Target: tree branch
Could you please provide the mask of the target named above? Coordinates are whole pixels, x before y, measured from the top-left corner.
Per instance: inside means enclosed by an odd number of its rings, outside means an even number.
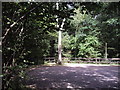
[[[25,14],[22,16],[17,20],[15,20],[17,21],[10,25],[10,28],[7,29],[6,27],[6,31],[3,37],[2,36],[3,42],[11,28],[15,26],[18,22],[24,18],[26,17],[24,16],[26,16],[31,12],[36,9],[39,5],[33,8]]]

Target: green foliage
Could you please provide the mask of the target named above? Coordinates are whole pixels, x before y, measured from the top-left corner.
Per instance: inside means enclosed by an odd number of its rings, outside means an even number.
[[[84,13],[81,12],[82,7],[79,7],[79,8],[75,10],[76,14],[73,18],[73,20],[71,20],[71,24],[75,29],[75,36],[74,34],[72,39],[71,37],[71,49],[76,52],[72,52],[77,55],[74,56],[81,57],[89,57],[93,58],[96,57],[100,57],[101,54],[100,51],[101,44],[98,37],[99,37],[99,32],[100,34],[99,27],[97,27],[98,21],[93,18],[92,17],[89,13],[88,15],[84,9]]]
[[[81,26],[81,22],[84,21],[85,15],[86,17],[85,10],[83,15],[81,12],[80,12],[82,8],[80,6],[79,8],[74,10],[76,14],[73,16],[73,20],[71,20],[71,26],[72,24],[73,28],[74,26],[77,31],[79,30],[80,32],[80,28],[83,26]]]
[[[99,42],[97,37],[93,36],[88,36],[84,39],[83,39],[79,45],[79,49],[78,56],[83,57],[88,57],[93,58],[100,57],[101,53],[99,52],[100,42]]]
[[[11,3],[7,2],[9,3],[3,3],[3,43],[2,41],[3,47],[3,67],[7,67],[5,68],[3,68],[3,72],[5,75],[3,78],[3,80],[4,84],[3,89],[12,88],[10,89],[15,89],[19,88],[19,85],[18,87],[16,83],[15,85],[16,80],[21,80],[22,74],[23,76],[23,71],[20,69],[20,66],[22,67],[27,64],[27,65],[36,64],[42,64],[44,63],[43,58],[46,55],[48,55],[50,44],[49,45],[50,37],[55,37],[47,32],[54,33],[55,29],[55,22],[56,21],[52,20],[56,18],[52,16],[55,14],[51,14],[49,10],[49,8],[53,8],[54,3],[32,3],[34,2],[29,3],[25,2],[26,3]],[[11,71],[9,75],[7,71]],[[21,66],[21,63],[22,64],[24,65]],[[20,87],[21,87],[20,83],[19,82]]]
[[[15,81],[16,82],[21,83],[22,77],[24,78],[24,74],[22,68],[24,68],[24,65],[40,64],[44,64],[43,57],[46,56],[57,56],[57,40],[58,34],[57,32],[59,28],[56,28],[56,15],[57,15],[59,19],[59,23],[57,24],[61,25],[63,18],[66,18],[65,24],[63,28],[65,29],[64,33],[63,34],[62,44],[63,52],[63,56],[68,57],[103,57],[104,53],[104,49],[105,43],[108,43],[108,57],[120,57],[120,29],[119,31],[120,25],[120,7],[119,3],[111,3],[113,2],[107,3],[99,2],[83,3],[85,2],[77,3],[68,3],[73,5],[73,9],[68,8],[67,6],[67,2],[63,3],[59,3],[59,10],[56,10],[56,3],[49,3],[41,2],[37,3],[33,2],[6,2],[8,3],[3,2],[2,5],[2,26],[3,30],[2,33],[3,37],[2,42],[3,58],[2,56],[3,62],[3,82],[4,84],[3,89],[17,89]],[[19,84],[21,88],[22,85]],[[69,17],[72,16],[74,17]]]
[[[24,64],[23,65],[15,66],[10,67],[12,66],[7,67],[9,66],[5,67],[2,68],[4,68],[3,77],[3,83],[2,81],[3,85],[3,88],[7,90],[23,89],[24,89],[24,87],[22,83],[23,83],[23,80],[27,78],[25,72],[25,68],[28,66]]]
[[[71,57],[71,44],[70,46],[71,42],[71,36],[67,34],[69,33],[65,32],[64,32],[62,36],[62,43],[63,53],[62,53],[64,57]]]
[[[100,38],[103,43],[104,46],[106,42],[108,44],[108,57],[120,57],[120,46],[119,48],[120,44],[119,42],[120,36],[120,31],[119,33],[120,29],[119,31],[120,21],[120,13],[119,15],[120,11],[120,7],[119,5],[120,3],[118,2],[114,3],[116,2],[111,2],[113,3],[103,3],[100,13],[97,17],[96,19],[99,21],[98,27],[99,26],[101,30],[100,33],[101,33],[100,36],[102,38]],[[110,48],[115,48],[113,49],[109,49]],[[104,50],[103,51],[104,53]]]
[[[101,3],[97,2],[99,3],[74,3],[75,7],[78,7],[74,10],[76,14],[73,16],[73,20],[68,20],[71,24],[69,25],[68,30],[67,29],[69,35],[71,39],[68,41],[72,42],[68,45],[71,47],[71,54],[74,58],[76,56],[89,57],[97,57],[99,56],[104,57],[105,42],[106,43],[108,43],[108,57],[119,57],[120,47],[119,43],[120,35],[119,29],[120,19],[119,14],[120,8],[119,3]],[[90,38],[92,37],[93,39]],[[66,47],[67,49],[67,44]],[[93,9],[94,7],[94,11]],[[111,48],[113,49],[110,49]]]
[[[69,17],[72,12],[72,10],[69,10],[67,7],[67,3],[59,3],[59,7],[62,7],[58,10],[56,10],[56,3],[47,3],[41,2],[37,3],[33,2],[8,2],[2,4],[3,14],[3,19],[2,17],[3,23],[2,21],[3,29],[2,35],[3,39],[2,41],[3,49],[3,67],[14,67],[18,66],[19,68],[20,64],[26,65],[41,64],[45,63],[44,62],[44,59],[43,61],[44,56],[54,56],[56,55],[57,47],[56,48],[57,35],[56,20],[56,15],[58,15],[60,24],[61,26],[61,20],[64,18],[69,18]],[[14,74],[15,69],[11,69],[12,74],[11,72],[10,76],[4,76],[3,82],[4,81],[7,79],[8,82],[4,82],[3,90],[4,89],[11,87],[9,88],[14,89],[18,88],[14,86],[14,83],[11,84],[11,75],[15,75],[12,77],[18,76],[17,75],[21,77],[21,76],[22,71],[17,71],[21,73]],[[9,69],[7,68],[8,69],[3,68],[3,73],[5,73],[6,74]],[[14,79],[13,82],[17,79]]]

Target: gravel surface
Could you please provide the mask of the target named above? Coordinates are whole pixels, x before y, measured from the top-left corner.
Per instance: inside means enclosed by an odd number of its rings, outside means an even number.
[[[42,66],[34,68],[31,68],[31,69],[27,71],[27,75],[30,77],[26,80],[25,85],[26,83],[26,87],[28,87],[39,90],[43,88],[93,88],[97,89],[101,88],[105,88],[120,89],[120,85],[119,74],[120,66],[116,66],[102,65],[82,64],[67,64],[64,66]]]

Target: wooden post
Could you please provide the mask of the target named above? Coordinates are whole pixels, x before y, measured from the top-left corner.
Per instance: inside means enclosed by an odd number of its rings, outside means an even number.
[[[105,43],[105,60],[108,60],[107,57],[108,59],[107,54],[108,56],[107,51],[107,43]]]
[[[95,59],[96,61],[96,65],[97,63],[97,58]]]

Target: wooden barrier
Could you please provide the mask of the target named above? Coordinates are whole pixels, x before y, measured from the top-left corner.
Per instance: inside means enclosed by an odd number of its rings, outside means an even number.
[[[44,60],[47,61],[51,62],[52,61],[56,61],[56,58],[54,57],[45,57]]]
[[[63,57],[62,60],[63,62],[72,63],[85,63],[83,62],[88,63],[97,63],[95,64],[102,63],[109,63],[107,64],[114,63],[118,63],[116,64],[120,63],[120,58],[106,58],[108,59],[104,58],[75,58]],[[55,57],[45,57],[44,60],[48,62],[55,62],[56,63],[57,62],[57,58]]]

